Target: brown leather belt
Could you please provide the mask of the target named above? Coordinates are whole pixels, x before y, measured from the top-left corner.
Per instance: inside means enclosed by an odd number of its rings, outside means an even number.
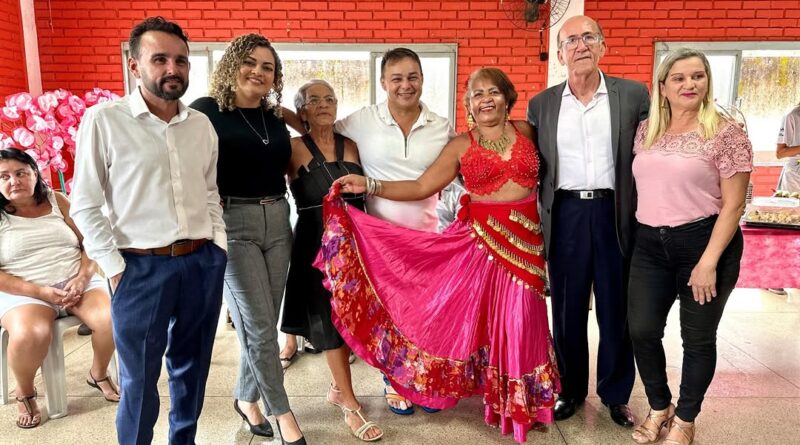
[[[206,244],[210,240],[206,239],[199,239],[197,240],[180,240],[167,246],[147,249],[129,248],[120,249],[124,252],[140,255],[173,256],[181,256],[189,254],[197,250]]]

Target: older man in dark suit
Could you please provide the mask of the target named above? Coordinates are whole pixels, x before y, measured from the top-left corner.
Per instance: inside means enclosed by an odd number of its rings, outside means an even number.
[[[537,143],[544,166],[541,171],[540,206],[551,283],[554,339],[563,390],[555,406],[555,418],[560,421],[571,417],[588,394],[589,365],[587,327],[590,294],[594,289],[596,314],[600,332],[597,366],[597,392],[616,423],[631,427],[634,420],[627,405],[635,377],[632,349],[626,322],[626,286],[634,223],[635,191],[631,171],[633,139],[639,122],[647,117],[649,102],[648,92],[644,84],[604,75],[598,68],[598,62],[605,53],[606,45],[601,27],[589,17],[579,16],[568,19],[559,31],[559,61],[568,68],[568,80],[537,95],[528,104],[528,121],[538,129]]]

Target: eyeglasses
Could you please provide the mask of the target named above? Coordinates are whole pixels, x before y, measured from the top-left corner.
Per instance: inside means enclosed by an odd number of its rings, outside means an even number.
[[[335,97],[331,96],[326,96],[322,98],[317,97],[313,97],[307,100],[306,105],[313,107],[317,107],[319,105],[324,101],[327,105],[331,106],[336,105],[338,101]]]
[[[577,48],[579,42],[582,41],[588,47],[597,44],[603,40],[601,35],[596,33],[586,33],[579,36],[572,36],[560,42],[560,46],[564,49],[568,49],[569,50]]]

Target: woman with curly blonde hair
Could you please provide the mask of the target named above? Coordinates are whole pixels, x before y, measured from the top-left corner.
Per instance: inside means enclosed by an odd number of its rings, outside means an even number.
[[[222,201],[229,242],[224,293],[240,342],[241,355],[239,375],[235,391],[234,409],[248,425],[254,435],[273,437],[272,427],[258,407],[259,398],[264,400],[269,412],[274,413],[283,444],[306,444],[305,440],[290,409],[284,386],[277,335],[277,322],[289,264],[292,241],[285,176],[291,155],[291,143],[280,105],[283,77],[281,61],[268,39],[258,34],[247,34],[234,39],[215,68],[211,81],[210,96],[198,99],[190,105],[207,115],[219,136],[218,185]]]

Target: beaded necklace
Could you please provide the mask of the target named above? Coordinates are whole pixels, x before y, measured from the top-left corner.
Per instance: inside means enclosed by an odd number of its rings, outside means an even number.
[[[485,138],[478,128],[479,137],[478,140],[478,144],[483,147],[494,152],[499,154],[501,156],[505,153],[507,148],[511,141],[511,139],[504,131],[501,137],[496,140],[490,140]]]

